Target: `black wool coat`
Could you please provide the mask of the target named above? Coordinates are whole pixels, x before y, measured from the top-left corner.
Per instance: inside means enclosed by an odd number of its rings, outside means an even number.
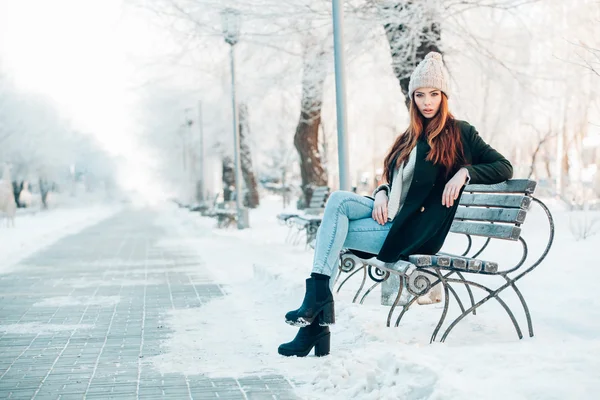
[[[449,231],[459,204],[458,199],[451,208],[442,205],[442,196],[446,183],[453,177],[454,173],[445,176],[443,167],[425,160],[430,149],[425,139],[420,139],[417,145],[417,153],[413,179],[404,204],[400,212],[394,219],[388,235],[377,257],[382,262],[395,262],[401,259],[406,260],[410,254],[435,254],[440,250]],[[461,134],[466,168],[470,175],[469,184],[493,184],[502,182],[512,178],[513,170],[511,163],[503,156],[483,141],[473,126],[466,122],[457,120]]]

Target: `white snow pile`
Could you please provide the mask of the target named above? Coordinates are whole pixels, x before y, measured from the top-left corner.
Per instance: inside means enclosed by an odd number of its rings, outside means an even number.
[[[284,324],[284,313],[301,305],[304,291],[304,279],[310,275],[312,250],[284,243],[288,228],[277,223],[275,216],[281,210],[276,199],[266,199],[258,210],[250,211],[251,229],[240,231],[233,229],[217,230],[214,220],[176,209],[168,209],[157,222],[179,235],[158,244],[168,249],[195,251],[204,262],[198,269],[207,268],[226,295],[198,308],[171,311],[165,325],[174,332],[163,344],[163,354],[150,360],[162,373],[175,372],[216,376],[243,376],[251,374],[282,374],[297,385],[297,394],[307,399],[471,399],[592,398],[600,389],[600,303],[596,288],[600,275],[594,250],[600,246],[600,234],[577,242],[569,229],[571,214],[552,204],[556,228],[554,247],[543,264],[517,283],[527,301],[533,319],[534,337],[529,337],[523,309],[514,293],[504,292],[503,298],[514,312],[525,337],[519,341],[510,319],[496,301],[488,302],[454,328],[445,343],[428,343],[442,311],[442,305],[412,306],[397,329],[384,326],[389,308],[379,304],[379,290],[375,289],[363,305],[350,303],[360,278],[349,282],[336,299],[336,323],[332,328],[332,351],[328,357],[285,358],[276,353],[279,344],[293,339],[297,329]],[[534,206],[522,231],[530,252],[539,255],[548,235],[548,226],[541,211]],[[493,246],[482,258],[500,261],[501,265],[513,265],[522,253],[518,243]],[[450,237],[444,250],[460,251],[466,244],[465,239]],[[453,301],[445,326],[458,315],[458,308]],[[464,302],[469,299],[456,287]]]

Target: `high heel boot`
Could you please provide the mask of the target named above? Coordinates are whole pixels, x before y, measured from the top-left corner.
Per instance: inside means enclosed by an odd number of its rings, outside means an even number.
[[[288,312],[285,317],[286,323],[295,326],[305,327],[313,323],[317,318],[319,326],[327,326],[335,323],[334,301],[329,286],[329,276],[313,273],[306,281],[306,293],[302,304],[299,309]]]
[[[278,353],[285,356],[293,356],[304,357],[308,355],[314,346],[315,352],[315,356],[319,357],[327,355],[330,353],[330,339],[331,335],[328,326],[320,326],[316,319],[313,323],[305,327],[300,328],[296,336],[292,342],[281,344],[278,349]]]

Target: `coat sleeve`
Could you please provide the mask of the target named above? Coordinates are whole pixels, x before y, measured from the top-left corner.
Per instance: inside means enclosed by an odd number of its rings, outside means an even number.
[[[469,184],[496,184],[511,179],[513,175],[513,168],[510,162],[502,155],[484,141],[473,126],[471,126],[469,135],[472,160],[472,164],[465,167],[470,177]]]

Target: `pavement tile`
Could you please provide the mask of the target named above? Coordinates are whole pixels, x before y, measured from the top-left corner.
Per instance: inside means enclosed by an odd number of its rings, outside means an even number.
[[[219,286],[209,283],[202,270],[204,264],[197,256],[185,251],[167,251],[154,245],[171,234],[152,224],[155,214],[149,211],[127,210],[78,233],[64,238],[24,260],[8,274],[0,275],[0,326],[17,324],[22,326],[20,333],[0,331],[0,398],[31,398],[37,390],[36,399],[56,399],[61,395],[61,400],[85,399],[188,399],[191,392],[193,399],[296,399],[292,388],[284,377],[276,375],[211,379],[205,376],[187,376],[172,374],[162,376],[148,364],[142,364],[138,385],[138,367],[140,353],[146,358],[161,353],[160,343],[171,333],[163,322],[166,314],[174,308],[188,309],[200,307],[209,300],[223,295]],[[168,282],[161,268],[175,264],[180,267],[189,267],[192,272],[183,272],[183,268],[168,273]],[[80,299],[103,299],[102,295],[118,297],[118,303],[99,301],[86,303]],[[141,271],[145,266],[148,272],[148,280]],[[196,283],[198,274],[202,275],[202,283]]]

